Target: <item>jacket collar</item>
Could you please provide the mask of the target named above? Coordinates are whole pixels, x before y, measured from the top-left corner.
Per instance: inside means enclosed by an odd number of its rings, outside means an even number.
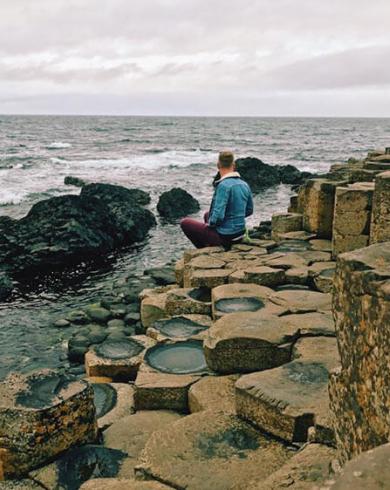
[[[221,178],[219,180],[215,181],[215,185],[216,184],[220,183],[223,180],[227,178],[240,178],[240,174],[238,172],[234,171],[226,174]]]

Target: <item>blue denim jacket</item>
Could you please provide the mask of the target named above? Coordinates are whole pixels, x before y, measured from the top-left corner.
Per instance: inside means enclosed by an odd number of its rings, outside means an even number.
[[[242,180],[237,172],[232,172],[220,180],[215,190],[211,204],[208,222],[209,226],[215,227],[218,233],[222,235],[234,235],[245,231],[245,217],[250,216],[253,212],[253,201],[251,191],[247,183]]]

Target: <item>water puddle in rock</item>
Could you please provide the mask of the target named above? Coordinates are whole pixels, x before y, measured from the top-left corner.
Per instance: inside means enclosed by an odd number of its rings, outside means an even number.
[[[204,355],[202,342],[198,341],[186,341],[173,344],[157,345],[148,350],[145,356],[146,362],[153,368],[164,373],[177,374],[186,374],[199,373],[207,371],[207,367]]]
[[[305,285],[293,284],[286,284],[284,285],[283,285],[275,287],[276,292],[277,291],[296,290],[310,290],[310,288],[309,287]]]
[[[78,490],[85,481],[95,478],[112,478],[116,476],[120,468],[121,463],[126,456],[126,454],[119,450],[106,448],[99,446],[83,446],[69,451],[55,463],[58,469],[58,487],[67,490]]]
[[[331,269],[326,269],[322,271],[321,270],[320,276],[327,277],[327,278],[331,278],[333,277],[335,273],[335,269],[333,268],[329,268]]]
[[[223,313],[244,312],[252,312],[257,311],[261,309],[265,306],[264,302],[258,298],[252,297],[242,297],[238,298],[227,298],[218,300],[215,304],[216,310]]]
[[[311,246],[309,242],[301,240],[289,240],[287,241],[283,241],[279,243],[277,247],[276,247],[271,251],[276,252],[296,252],[308,250],[312,247]]]
[[[115,389],[109,384],[105,383],[93,383],[92,387],[94,391],[94,402],[96,410],[96,417],[98,418],[102,417],[106,414],[113,409],[116,404],[117,400],[117,393]]]
[[[189,291],[188,295],[193,299],[197,301],[204,302],[206,303],[211,302],[211,292],[209,288],[203,287],[199,287],[201,288],[196,288]]]
[[[208,327],[195,322],[188,319],[184,317],[178,317],[170,319],[158,321],[154,323],[154,328],[160,332],[168,337],[175,338],[188,338],[201,332],[208,329]]]
[[[134,340],[130,339],[122,339],[120,340],[109,340],[105,341],[101,344],[95,348],[95,352],[100,356],[109,359],[117,360],[134,357],[141,353],[144,348],[143,346]]]
[[[50,406],[60,393],[64,389],[72,382],[72,378],[55,373],[48,374],[36,374],[28,378],[26,389],[19,393],[16,398],[16,405],[23,406],[29,408],[41,409]]]

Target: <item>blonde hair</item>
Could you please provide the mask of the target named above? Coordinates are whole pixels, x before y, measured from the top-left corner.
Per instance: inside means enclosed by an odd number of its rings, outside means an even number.
[[[234,156],[233,152],[229,151],[221,151],[219,154],[218,162],[221,167],[224,168],[230,168],[234,163]]]

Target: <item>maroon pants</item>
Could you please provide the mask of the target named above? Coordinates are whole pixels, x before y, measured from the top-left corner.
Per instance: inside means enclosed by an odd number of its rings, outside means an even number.
[[[187,237],[193,244],[197,248],[201,248],[211,246],[216,246],[223,245],[223,241],[221,237],[215,229],[211,228],[207,225],[208,217],[209,212],[206,212],[204,216],[204,222],[199,221],[191,218],[185,218],[181,220],[181,227],[184,233]]]

